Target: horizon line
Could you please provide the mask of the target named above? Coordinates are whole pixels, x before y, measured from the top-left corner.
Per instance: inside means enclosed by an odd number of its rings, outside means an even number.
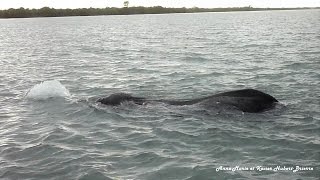
[[[319,9],[320,7],[316,6],[305,6],[287,7],[255,7],[248,5],[250,6],[238,6],[230,7],[232,6],[226,7],[196,7],[198,6],[190,7],[169,7],[157,5],[158,6],[138,6],[120,7],[113,7],[109,6],[103,7],[85,7],[67,8],[61,8],[46,6],[39,8],[22,7],[14,8],[8,8],[2,9],[0,6],[0,10],[19,9],[23,8],[24,9],[39,9],[43,8],[60,9],[89,9],[91,8],[96,9],[115,8],[130,8],[139,7],[150,8],[154,7],[171,8],[182,8],[191,9],[195,8],[204,9],[210,9],[229,8],[244,8],[248,7],[256,9],[264,9],[275,8],[279,9],[283,8],[286,9],[290,8],[295,9],[303,8],[310,9]]]

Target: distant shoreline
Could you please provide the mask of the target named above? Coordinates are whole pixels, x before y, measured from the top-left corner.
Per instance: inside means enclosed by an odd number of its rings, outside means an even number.
[[[149,7],[145,7],[139,6],[141,7],[129,7],[117,8],[113,7],[99,8],[91,8],[69,9],[57,9],[46,7],[39,9],[27,9],[23,8],[15,9],[11,8],[6,10],[0,10],[0,18],[22,18],[45,17],[54,17],[77,16],[89,16],[112,15],[124,15],[145,14],[159,14],[182,13],[188,13],[211,12],[224,12],[247,11],[260,11],[283,10],[293,10],[316,9],[320,9],[320,7],[312,7],[290,8],[255,8],[250,6],[244,7],[220,8],[196,8],[198,7],[190,8],[166,8],[161,6]]]

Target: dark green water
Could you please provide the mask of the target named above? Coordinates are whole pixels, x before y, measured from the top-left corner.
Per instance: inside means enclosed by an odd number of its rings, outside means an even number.
[[[320,33],[319,10],[246,12],[154,15],[46,18],[0,20],[0,179],[162,179],[209,180],[223,179],[318,179],[320,170],[320,82]],[[209,111],[195,105],[178,107],[161,104],[135,105],[128,103],[115,108],[97,105],[93,99],[117,92],[127,92],[137,96],[152,98],[181,99],[198,97],[240,88],[255,88],[272,95],[282,103],[273,110],[258,114],[231,111]],[[310,168],[295,172],[296,166]]]

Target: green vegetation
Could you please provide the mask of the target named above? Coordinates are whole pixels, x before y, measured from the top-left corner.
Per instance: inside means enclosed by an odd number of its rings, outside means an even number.
[[[19,18],[42,17],[51,17],[74,16],[86,16],[109,15],[118,15],[141,14],[154,14],[175,13],[186,13],[209,12],[218,12],[241,11],[254,11],[277,10],[282,10],[305,9],[311,9],[309,8],[254,8],[250,6],[246,7],[222,8],[196,8],[198,7],[190,8],[165,8],[160,6],[150,7],[128,7],[128,1],[125,1],[123,8],[108,7],[106,8],[92,8],[70,9],[57,9],[46,7],[39,9],[27,9],[23,8],[15,9],[0,10],[0,18]]]
[[[122,7],[128,8],[129,6],[129,1],[124,1],[124,6]]]

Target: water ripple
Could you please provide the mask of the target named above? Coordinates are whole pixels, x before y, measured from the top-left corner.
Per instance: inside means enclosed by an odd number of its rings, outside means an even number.
[[[13,19],[0,21],[0,34],[3,34],[0,45],[0,179],[6,179],[169,179],[183,179],[187,180],[212,179],[318,179],[320,139],[319,94],[319,59],[320,39],[317,31],[319,10],[300,10],[294,11],[241,12],[217,13],[180,14],[125,16],[73,17],[53,18]],[[233,111],[205,110],[200,106],[184,106],[178,107],[157,103],[152,103],[142,106],[126,103],[118,107],[102,106],[95,102],[98,98],[117,92],[125,92],[152,99],[160,98],[171,99],[188,99],[211,95],[215,93],[241,88],[255,88],[273,95],[281,102],[274,110],[258,114]],[[218,166],[232,167],[281,166],[293,167],[298,166],[308,166],[317,169],[312,171],[302,171],[295,173],[288,171],[215,171]],[[28,98],[28,91],[35,86],[42,87],[35,95],[46,95],[44,99]]]

